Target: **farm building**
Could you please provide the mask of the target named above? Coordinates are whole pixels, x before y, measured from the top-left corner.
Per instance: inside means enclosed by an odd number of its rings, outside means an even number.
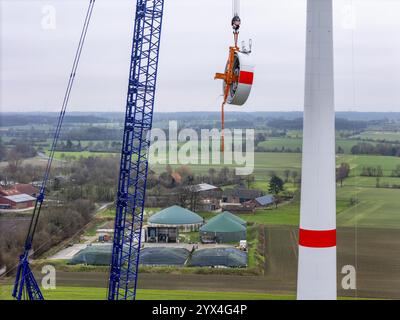
[[[222,197],[222,201],[223,203],[234,204],[242,204],[246,202],[250,201],[262,196],[262,191],[260,190],[256,190],[241,188],[237,188],[235,189],[227,189],[223,191]]]
[[[29,184],[16,184],[10,188],[0,188],[0,209],[23,209],[32,208],[34,205],[36,200],[36,196],[38,192],[36,188]]]
[[[30,184],[16,184],[14,187],[15,190],[22,194],[27,194],[33,197],[35,197],[38,195],[39,191],[40,190]]]
[[[151,216],[148,221],[147,234],[147,242],[177,242],[179,235],[179,231],[196,231],[203,225],[204,221],[202,217],[191,211],[175,205],[165,209]]]
[[[230,212],[238,214],[250,214],[255,212],[255,205],[250,201],[242,204],[225,204],[223,205],[223,209]]]
[[[203,243],[225,243],[238,242],[241,240],[246,240],[246,226],[242,223],[246,223],[237,217],[233,218],[234,215],[225,212],[218,215],[209,220],[205,225],[200,228],[200,238]]]
[[[257,198],[249,202],[252,204],[257,208],[267,207],[273,205],[275,202],[275,197],[272,195],[266,195]]]
[[[6,188],[8,189],[0,187],[0,196],[8,196],[21,194],[20,192],[13,188]]]
[[[190,192],[195,193],[198,198],[196,206],[196,210],[205,211],[209,212],[219,210],[221,207],[222,189],[218,187],[205,183],[200,184],[188,187]]]
[[[15,195],[1,196],[0,197],[0,203],[1,207],[11,209],[25,209],[34,207],[36,199],[36,198],[33,197],[27,194],[13,194]]]

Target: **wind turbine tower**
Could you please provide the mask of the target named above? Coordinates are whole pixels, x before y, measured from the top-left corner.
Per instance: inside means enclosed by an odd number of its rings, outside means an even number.
[[[303,142],[302,175],[300,219],[297,298],[303,300],[332,300],[337,298],[336,269],[336,202],[335,169],[335,121],[334,98],[333,45],[333,7],[332,0],[308,0],[307,7],[306,73],[305,80],[305,96]]]

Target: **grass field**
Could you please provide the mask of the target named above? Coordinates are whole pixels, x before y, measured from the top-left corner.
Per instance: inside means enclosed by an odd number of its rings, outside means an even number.
[[[375,167],[380,166],[386,175],[390,174],[395,167],[400,164],[400,157],[380,156],[364,155],[360,156],[352,155],[342,155],[337,157],[337,164],[340,164],[341,162],[345,162],[349,163],[353,171],[353,175],[361,172],[362,167],[369,167],[367,166]]]
[[[273,208],[270,209],[258,210],[253,214],[243,214],[237,215],[248,222],[269,225],[299,225],[299,219],[300,205],[299,201],[295,201],[290,203],[286,204],[279,205],[277,209]],[[341,199],[337,201],[337,214],[349,208],[350,199]]]
[[[183,291],[171,290],[152,290],[138,289],[137,296],[137,300],[294,300],[296,296],[286,295],[276,295],[260,293],[230,292]],[[101,288],[66,287],[65,287],[59,287],[54,290],[47,290],[43,292],[47,300],[106,300],[107,289]],[[1,287],[0,293],[0,300],[11,300],[11,294],[12,287],[8,285]]]
[[[254,162],[254,172],[258,180],[262,177],[268,177],[272,171],[280,173],[287,169],[300,171],[301,167],[301,153],[286,153],[256,152]],[[400,157],[396,157],[367,155],[351,155],[344,154],[336,156],[337,165],[343,162],[348,162],[355,173],[360,173],[363,166],[370,166],[374,167],[381,166],[385,173],[386,174],[390,174],[397,165],[400,165]],[[205,165],[197,164],[189,164],[188,167],[190,167],[193,172],[200,173],[207,173],[210,167],[218,170],[224,167],[233,168],[238,166],[234,164],[224,164],[221,160],[221,164],[215,165],[209,164]],[[151,163],[152,169],[157,171],[165,169],[165,165]],[[172,167],[179,167],[182,165],[172,165]]]
[[[391,228],[400,229],[400,189],[388,189],[369,187],[345,186],[337,189],[337,200],[336,204],[337,210],[337,225],[351,227],[356,226],[360,227]],[[276,209],[257,210],[255,214],[243,214],[239,216],[248,222],[270,225],[298,225],[299,221],[300,204],[298,200],[291,203],[281,205]],[[351,198],[357,199],[358,203],[352,207],[350,203]]]
[[[301,167],[301,153],[258,152],[254,152],[254,173],[259,181],[263,177],[268,177],[272,171],[280,174],[287,169],[300,171]],[[353,174],[359,174],[364,166],[369,166],[374,167],[381,166],[384,171],[385,175],[389,175],[396,166],[400,164],[400,157],[379,156],[369,155],[358,155],[342,154],[337,156],[336,161],[338,165],[343,162],[349,163],[353,171]],[[226,164],[221,160],[219,164],[200,164],[200,161],[196,157],[191,164],[186,165],[195,173],[208,173],[209,168],[219,169],[226,167],[233,169],[241,166],[234,163],[230,164]],[[86,151],[84,152],[56,152],[56,158],[61,159],[62,155],[78,159],[81,157],[118,157],[118,154],[108,153],[94,153]],[[163,171],[166,165],[157,163],[151,157],[150,162],[150,167],[157,172]],[[176,168],[182,166],[182,164],[173,164],[172,167]]]
[[[276,150],[289,149],[294,151],[302,148],[302,138],[272,138],[268,140],[261,142],[258,146],[271,150],[278,149]],[[345,151],[343,152],[347,154],[351,153],[351,148],[356,145],[360,142],[359,140],[343,139],[336,139],[336,148],[340,147]]]
[[[367,139],[381,141],[396,142],[400,142],[400,132],[380,132],[370,131],[366,131],[354,137],[356,138]]]
[[[82,158],[97,157],[110,157],[119,156],[118,154],[101,152],[94,152],[86,151],[74,152],[56,151],[54,155],[55,158],[61,160],[67,157],[78,159],[82,157]],[[45,154],[48,155],[50,151],[46,151]]]
[[[369,177],[353,176],[344,180],[344,186],[363,187],[371,187],[375,188],[377,184],[377,179],[374,177]],[[400,178],[398,177],[381,177],[379,180],[380,186],[391,186],[395,185],[400,186]]]
[[[360,202],[356,205],[345,209],[337,214],[337,224],[340,226],[351,226],[400,229],[400,214],[399,210],[400,206],[400,189],[394,189],[372,188],[366,188],[346,186],[342,188],[338,188],[337,194],[337,198],[344,200],[354,196]]]

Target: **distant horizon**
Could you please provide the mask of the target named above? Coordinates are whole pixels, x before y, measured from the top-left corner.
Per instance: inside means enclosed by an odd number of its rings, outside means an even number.
[[[303,110],[294,110],[290,111],[286,110],[279,110],[257,111],[246,111],[237,110],[233,111],[228,111],[227,114],[248,113],[303,113]],[[27,114],[25,113],[34,114],[58,114],[60,111],[4,111],[0,110],[0,114]],[[72,114],[78,114],[76,113],[85,114],[106,114],[121,113],[125,113],[125,109],[121,109],[121,111],[67,111],[65,115]],[[335,113],[353,113],[376,114],[374,113],[382,114],[389,113],[394,114],[392,113],[400,114],[400,111],[370,111],[350,110],[346,111],[340,110],[336,110]],[[154,113],[170,114],[173,113],[188,113],[186,114],[194,113],[215,113],[219,114],[220,112],[219,110],[213,111],[205,110],[207,111],[159,111],[155,110]]]
[[[58,112],[70,74],[70,69],[79,37],[87,5],[86,1],[49,1],[1,1],[0,80],[0,109],[9,112],[41,111]],[[196,1],[174,0],[166,6],[162,39],[155,112],[208,111],[218,111],[221,105],[222,83],[214,80],[215,73],[223,71],[229,47],[232,43],[231,20],[231,1]],[[400,111],[400,41],[394,41],[400,32],[400,21],[398,17],[400,1],[386,0],[335,0],[334,11],[335,69],[335,98],[337,111]],[[274,2],[256,1],[243,1],[241,8],[242,22],[240,41],[253,40],[252,60],[255,65],[255,77],[251,95],[244,108],[227,106],[226,112],[303,111],[304,100],[306,21],[306,0],[283,0]],[[124,112],[132,42],[132,24],[135,11],[135,1],[119,0],[116,6],[113,1],[102,0],[97,2],[68,109],[72,111],[102,112],[115,111],[110,106],[117,106],[115,112]],[[50,17],[54,18],[54,24],[50,27],[45,23]],[[204,8],[212,8],[205,15]],[[48,13],[50,7],[53,14]]]

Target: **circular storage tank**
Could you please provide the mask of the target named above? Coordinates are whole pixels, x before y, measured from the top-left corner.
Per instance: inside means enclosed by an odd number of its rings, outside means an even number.
[[[181,230],[188,231],[195,231],[199,229],[199,227],[203,225],[203,218],[197,214],[191,211],[176,205],[175,205],[168,208],[164,209],[153,215],[149,219],[147,224],[151,227],[176,227]]]
[[[232,243],[239,242],[242,240],[246,240],[246,227],[238,222],[234,220],[226,214],[219,214],[213,218],[200,228],[200,236],[203,242],[208,241],[212,241],[218,243]]]
[[[233,70],[234,74],[237,79],[238,80],[231,84],[227,100],[227,103],[233,105],[242,106],[247,100],[250,94],[252,88],[254,76],[254,66],[251,61],[249,53],[236,52],[234,61]],[[223,88],[223,92],[225,92],[226,83],[224,81]]]

